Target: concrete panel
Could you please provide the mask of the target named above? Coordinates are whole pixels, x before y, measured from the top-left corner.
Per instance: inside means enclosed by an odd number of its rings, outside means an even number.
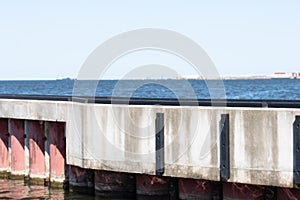
[[[25,119],[34,120],[57,121],[65,121],[67,120],[68,112],[68,105],[72,104],[69,102],[65,102],[36,100],[24,100],[4,99],[0,99],[0,117],[6,118]]]
[[[214,180],[219,180],[219,157],[218,153],[219,145],[219,122],[222,110],[213,110],[194,107],[175,107],[171,108],[162,109],[165,115],[165,157],[166,163],[164,176],[173,176],[189,178],[205,179]]]
[[[25,161],[24,142],[25,144],[24,138],[25,134],[24,129],[24,120],[11,119],[10,122],[11,145],[11,174],[14,175],[19,175],[24,176],[25,174]]]
[[[9,144],[8,123],[8,119],[5,119],[1,118],[0,121],[0,158],[0,173],[7,172],[11,171],[10,170],[10,165],[9,148]]]
[[[230,181],[243,183],[263,185],[269,185],[289,187],[293,187],[293,144],[292,140],[293,130],[292,126],[294,119],[295,113],[287,110],[257,109],[242,109],[230,111],[230,117],[231,137],[230,141],[231,157],[231,176]]]
[[[30,159],[29,165],[30,171],[29,175],[31,179],[44,179],[46,178],[45,169],[46,169],[45,164],[45,132],[44,123],[40,121],[28,121],[28,125],[29,143],[29,161]]]
[[[67,160],[69,164],[95,169],[154,174],[155,170],[155,117],[157,112],[163,112],[166,114],[165,131],[166,171],[165,175],[170,176],[174,176],[200,178],[208,178],[214,180],[219,180],[218,159],[218,124],[220,117],[221,111],[201,110],[194,107],[188,107],[183,109],[179,107],[136,106],[126,106],[116,105],[112,106],[104,105],[87,105],[80,111],[75,106],[75,113],[73,121],[67,121],[67,129],[72,130],[78,130],[71,132],[68,131],[67,144],[77,145],[82,147],[84,157],[82,166],[79,161],[74,162],[80,156],[81,152],[76,153],[77,149],[72,150],[73,152],[68,156],[73,157]],[[72,141],[68,139],[72,137]]]
[[[83,116],[84,106],[78,103],[72,103],[68,108],[68,115],[69,117],[66,123],[66,154],[67,164],[72,164],[72,165],[84,167],[83,164],[83,146],[82,146],[84,143],[82,135],[84,131],[83,130],[83,122],[84,118]],[[95,137],[94,140],[96,139]]]
[[[155,174],[155,145],[154,141],[155,127],[153,121],[157,112],[165,112],[165,176],[170,176],[203,179],[219,181],[219,132],[218,128],[221,114],[228,113],[230,117],[230,182],[234,182],[293,187],[292,175],[292,125],[295,115],[300,112],[289,109],[245,108],[231,108],[189,107],[153,106],[101,105],[82,104],[81,109],[77,103],[73,120],[67,122],[67,143],[80,147],[75,149],[67,147],[70,151],[68,163],[86,168],[137,173]]]
[[[155,169],[155,142],[154,138],[155,134],[155,128],[154,123],[149,125],[151,126],[136,123],[139,121],[141,122],[149,116],[155,117],[155,110],[153,109],[140,107],[136,109],[129,109],[123,106],[113,106],[113,108],[106,105],[87,105],[82,111],[81,116],[85,118],[78,117],[75,122],[71,121],[69,124],[67,121],[67,129],[75,130],[79,130],[82,122],[82,132],[69,132],[70,136],[69,138],[73,138],[73,141],[66,141],[69,143],[76,144],[82,147],[84,158],[83,163],[83,167],[101,170],[107,170],[129,172],[136,172],[140,170],[144,173],[154,173]],[[75,153],[72,159],[76,159],[75,155],[79,156],[81,152]],[[82,134],[83,138],[79,140]]]

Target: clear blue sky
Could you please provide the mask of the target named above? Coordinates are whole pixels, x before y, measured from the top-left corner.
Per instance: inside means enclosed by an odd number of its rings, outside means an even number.
[[[113,0],[107,1],[66,1],[0,0],[0,79],[52,79],[69,76],[76,77],[80,67],[92,50],[109,38],[123,32],[140,28],[160,28],[174,30],[187,36],[202,46],[215,63],[219,72],[224,75],[255,74],[270,74],[276,71],[300,71],[300,1],[294,0],[278,1],[274,0],[228,1],[163,1],[159,0],[145,1],[138,0],[118,1]],[[118,77],[117,70],[111,73]],[[182,73],[191,74],[188,69]]]

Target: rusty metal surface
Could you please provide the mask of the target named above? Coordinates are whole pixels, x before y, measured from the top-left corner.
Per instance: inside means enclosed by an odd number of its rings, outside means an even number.
[[[95,170],[94,174],[94,178],[95,190],[97,195],[106,196],[111,196],[113,193],[113,196],[126,197],[134,197],[136,189],[135,184],[136,184],[135,179],[135,175],[126,173],[115,172],[109,171],[105,171]]]
[[[10,122],[11,145],[11,170],[12,174],[24,174],[25,172],[25,162],[24,143],[25,143],[24,138],[24,120],[15,119],[11,119]]]
[[[69,169],[69,183],[71,188],[80,187],[84,190],[84,189],[89,188],[94,188],[94,171],[92,170],[82,168],[75,166],[71,166],[70,164]]]
[[[215,182],[205,180],[187,179],[181,179],[181,177],[178,181],[179,193],[179,198],[182,199],[202,199],[206,200],[211,199],[219,199],[220,195],[218,189],[219,189],[215,183]]]
[[[44,123],[39,121],[28,121],[29,142],[29,154],[30,166],[29,164],[30,170],[30,177],[39,178],[44,178],[45,174],[45,140]]]
[[[65,133],[65,123],[55,122],[49,122],[49,133],[50,153],[50,181],[60,182],[64,181],[65,177],[65,162],[66,154]]]
[[[292,200],[296,200],[300,199],[300,189],[283,188],[278,188],[277,191],[277,200],[288,200],[286,199]]]
[[[154,175],[137,174],[136,177],[136,193],[139,195],[145,195],[164,196],[168,196],[169,194],[169,187],[168,178],[164,177],[152,176]]]
[[[266,198],[266,189],[264,186],[254,185],[250,185],[235,183],[223,183],[223,199],[234,200],[232,199],[239,200],[245,200],[249,199],[258,200],[265,200]]]
[[[8,141],[9,136],[8,131],[8,119],[0,119],[0,172],[3,168],[3,170],[8,170],[10,164],[9,161]]]

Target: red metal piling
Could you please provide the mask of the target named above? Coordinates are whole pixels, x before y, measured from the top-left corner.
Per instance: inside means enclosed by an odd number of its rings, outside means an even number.
[[[65,180],[65,162],[66,154],[65,133],[65,123],[59,122],[48,122],[49,132],[50,155],[50,178],[51,186],[58,187],[62,187]]]
[[[25,174],[25,156],[24,145],[25,141],[24,140],[25,136],[24,127],[24,120],[16,119],[11,119],[10,121],[10,125],[11,145],[11,176],[12,178],[16,178],[21,177],[19,178],[24,178]]]
[[[32,182],[44,184],[44,183],[46,176],[45,172],[46,168],[45,163],[45,133],[44,122],[38,121],[28,121],[28,125],[29,145],[29,173],[30,181]]]
[[[9,155],[9,143],[8,138],[9,140],[8,125],[8,119],[2,119],[1,117],[0,122],[0,161],[0,177],[8,177],[9,173],[10,166]]]

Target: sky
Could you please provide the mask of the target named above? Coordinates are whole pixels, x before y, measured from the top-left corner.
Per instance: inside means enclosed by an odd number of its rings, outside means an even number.
[[[274,0],[228,1],[213,1],[196,0],[192,1],[160,0],[144,1],[138,0],[118,1],[114,0],[106,1],[95,0],[85,1],[69,0],[61,1],[55,0],[47,1],[29,0],[25,1],[19,0],[0,0],[0,80],[26,79],[54,79],[66,77],[77,77],[81,67],[92,51],[98,46],[112,37],[121,33],[142,28],[156,28],[172,30],[182,34],[199,44],[206,52],[213,61],[219,73],[225,75],[271,74],[278,71],[291,72],[300,72],[300,1],[294,0],[278,1]],[[143,52],[143,55],[131,55],[131,59],[119,60],[117,64],[108,70],[108,77],[117,78],[130,69],[130,66],[148,64],[144,62],[161,64],[163,62],[176,64],[180,74],[194,74],[192,68],[169,56],[152,52]]]

